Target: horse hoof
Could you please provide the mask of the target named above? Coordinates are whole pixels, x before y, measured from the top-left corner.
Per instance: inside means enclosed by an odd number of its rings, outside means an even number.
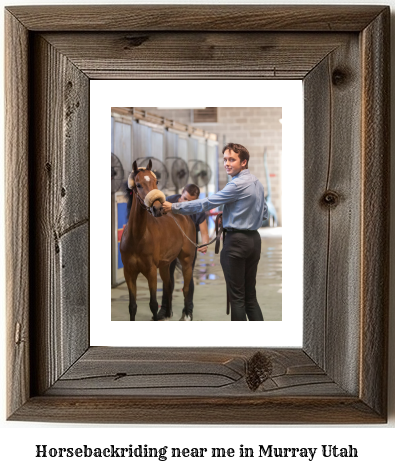
[[[193,321],[193,315],[191,311],[189,314],[185,314],[184,310],[182,314],[182,315],[179,321]]]
[[[160,309],[157,315],[157,320],[160,321],[169,320],[171,317],[173,312],[172,311],[169,315],[165,310]]]

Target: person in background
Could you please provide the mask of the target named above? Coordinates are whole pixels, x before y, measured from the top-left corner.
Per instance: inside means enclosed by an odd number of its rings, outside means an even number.
[[[193,201],[199,198],[200,190],[198,186],[194,184],[187,184],[184,188],[181,194],[171,195],[165,199],[171,203]],[[196,227],[196,243],[198,239],[198,231],[201,231],[202,243],[203,244],[209,243],[208,229],[205,211],[202,211],[198,213],[190,215]],[[193,321],[193,309],[194,281],[192,276],[189,288],[189,292],[187,300],[187,312],[184,307],[180,321]],[[162,320],[165,318],[168,307],[168,300],[164,292],[163,294],[161,307],[158,313],[158,320]],[[172,285],[172,293],[174,289],[174,273],[176,268],[177,258],[170,264],[170,274]],[[196,250],[204,254],[207,252],[207,245]],[[195,254],[195,258],[193,264],[194,269],[197,254]]]
[[[252,175],[248,169],[248,165],[250,157],[248,150],[240,144],[230,143],[222,149],[225,172],[233,178],[222,190],[206,198],[197,200],[173,203],[166,201],[163,204],[164,213],[170,212],[188,215],[207,211],[224,203],[223,214],[223,227],[226,234],[223,248],[220,255],[220,260],[224,275],[230,300],[232,321],[263,321],[263,316],[256,297],[256,275],[261,252],[261,239],[258,230],[262,225],[263,220],[268,219],[268,210],[265,200],[263,186],[256,177]]]

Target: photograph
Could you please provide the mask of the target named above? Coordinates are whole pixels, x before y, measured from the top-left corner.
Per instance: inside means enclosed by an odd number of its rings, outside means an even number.
[[[82,5],[10,6],[5,11],[5,258],[6,337],[4,343],[4,427],[70,426],[69,441],[49,430],[45,439],[36,432],[19,454],[42,468],[41,449],[92,447],[96,444],[82,427],[98,427],[97,448],[155,446],[149,426],[200,426],[198,446],[224,450],[223,456],[247,457],[241,447],[255,450],[254,458],[268,457],[272,449],[310,449],[319,467],[333,466],[339,448],[372,464],[379,453],[389,449],[360,446],[347,427],[371,428],[368,442],[393,425],[393,312],[390,291],[390,157],[390,8],[379,5],[198,5]],[[182,446],[191,446],[191,434],[180,428],[171,437],[157,429],[161,446],[177,446],[176,435],[182,434]],[[239,438],[230,427],[221,436],[216,426],[271,427]],[[109,436],[99,426],[132,427],[134,436]],[[279,92],[282,100],[270,103],[276,82],[296,85],[297,91]],[[295,96],[303,112],[293,120],[286,110]],[[254,330],[225,321],[266,321]],[[321,427],[324,432],[301,435],[294,427]],[[115,99],[96,85],[119,92],[123,81],[127,88]],[[111,151],[111,200],[108,196],[108,155]],[[196,322],[154,324],[145,322],[168,320]],[[92,332],[93,323],[100,322],[101,337]],[[20,445],[22,434],[5,442]],[[274,111],[270,125],[262,115]],[[218,108],[200,107],[209,102]],[[211,427],[210,439],[203,428]]]
[[[116,321],[193,321],[282,321],[282,107],[202,107],[198,108],[162,107],[111,107],[111,320]]]

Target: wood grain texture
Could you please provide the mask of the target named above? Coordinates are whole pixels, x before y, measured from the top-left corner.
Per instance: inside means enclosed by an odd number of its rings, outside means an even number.
[[[84,395],[88,393],[97,396],[106,396],[111,389],[114,395],[141,396],[155,396],[159,392],[162,397],[174,396],[249,397],[255,394],[256,399],[269,396],[281,396],[286,391],[289,396],[304,396],[308,394],[320,396],[344,396],[344,390],[340,387],[301,350],[287,349],[261,351],[270,365],[270,370],[255,391],[251,390],[246,379],[249,373],[249,361],[252,355],[250,349],[221,349],[205,348],[185,349],[105,348],[95,347],[89,349],[85,355],[61,377],[45,395],[51,396],[56,395]]]
[[[64,5],[66,6],[18,7],[7,7],[31,31],[64,31],[66,26],[68,31],[139,31],[143,30],[170,31],[279,31],[361,31],[383,10],[382,6],[360,6],[357,13],[355,6],[317,6],[295,5],[267,6],[251,5],[247,6],[233,5],[210,6],[206,5],[141,5],[137,6],[125,5],[106,5],[100,6]]]
[[[305,158],[306,164],[305,179],[305,250],[315,255],[305,257],[304,275],[305,283],[305,311],[304,320],[306,343],[306,350],[337,383],[353,394],[358,393],[359,344],[360,270],[362,253],[359,236],[361,230],[360,189],[361,172],[360,125],[361,116],[359,95],[362,72],[359,56],[359,39],[357,35],[334,51],[305,79],[305,91],[307,99],[305,119],[306,145]],[[317,315],[317,310],[324,311],[324,315]],[[320,337],[320,344],[315,340]]]
[[[89,316],[86,311],[89,310],[89,228],[87,223],[83,222],[79,225],[73,225],[71,229],[62,235],[59,240],[59,262],[60,302],[61,322],[59,328],[62,352],[60,356],[62,363],[62,370],[67,370],[84,352],[89,343]]]
[[[5,158],[6,168],[5,189],[6,207],[5,216],[7,221],[6,232],[6,272],[7,346],[7,413],[12,413],[22,405],[30,396],[29,377],[30,379],[29,334],[30,274],[29,251],[29,205],[28,188],[30,188],[28,154],[29,133],[28,126],[28,105],[29,93],[28,70],[28,31],[9,13],[5,11],[5,31],[6,45],[5,66]]]
[[[390,40],[389,34],[390,26],[390,13],[388,8],[370,24],[362,33],[363,53],[362,59],[364,71],[362,89],[363,93],[362,108],[362,184],[363,188],[361,245],[362,253],[361,280],[363,285],[361,300],[361,373],[360,396],[369,405],[385,415],[387,408],[386,392],[387,386],[388,316],[389,306],[389,233],[390,201]]]
[[[12,416],[11,420],[57,422],[94,423],[121,423],[126,424],[135,423],[156,424],[160,423],[173,424],[320,424],[358,424],[371,423],[381,424],[385,421],[356,397],[278,397],[262,399],[250,398],[224,398],[186,397],[178,398],[160,397],[115,397],[110,396],[97,398],[92,396],[78,397],[73,395],[60,397],[33,397]]]
[[[304,191],[304,251],[310,255],[304,257],[304,315],[303,342],[305,350],[317,363],[321,367],[325,369],[326,365],[326,356],[327,296],[328,237],[330,212],[319,202],[327,188],[328,165],[331,152],[331,137],[330,133],[331,117],[331,104],[330,95],[331,83],[329,69],[329,57],[325,57],[319,65],[309,73],[304,82],[304,92],[306,97],[304,111],[305,126]],[[316,281],[310,283],[311,278]]]
[[[161,33],[147,32],[139,33],[96,33],[88,34],[76,33],[64,35],[52,33],[44,35],[45,39],[57,50],[67,57],[91,79],[255,79],[303,79],[323,58],[348,40],[349,33],[324,33],[319,35],[311,33],[261,33],[257,32],[231,33],[185,32]]]
[[[7,180],[7,220],[8,418],[16,420],[127,423],[381,423],[386,421],[386,377],[388,285],[389,118],[389,71],[388,67],[389,9],[384,7],[194,7],[169,9],[161,7],[11,7],[6,14],[7,24]],[[281,69],[281,78],[305,77],[306,122],[305,283],[304,345],[301,350],[273,349],[168,349],[89,348],[89,208],[88,191],[89,171],[89,80],[93,78],[224,78],[234,64],[239,71],[232,78],[271,78]],[[20,186],[28,181],[30,201],[23,198]],[[229,27],[240,32],[228,35]]]
[[[33,240],[33,262],[35,267],[34,288],[34,326],[32,333],[35,342],[34,367],[37,372],[34,382],[34,393],[43,393],[89,346],[89,306],[88,283],[89,245],[88,223],[89,215],[89,80],[64,56],[57,51],[41,37],[37,36],[31,43],[36,62],[31,81],[35,118],[31,125],[35,137],[33,150],[35,164],[32,172],[34,180],[34,200],[33,215],[35,236]]]

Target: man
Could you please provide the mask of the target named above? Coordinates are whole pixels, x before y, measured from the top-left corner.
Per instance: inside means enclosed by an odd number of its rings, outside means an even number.
[[[223,204],[223,225],[226,235],[223,249],[220,256],[220,260],[226,282],[231,304],[231,321],[238,321],[254,321],[263,321],[262,313],[256,298],[256,274],[261,251],[261,239],[257,230],[268,217],[268,212],[262,184],[248,171],[249,154],[248,150],[240,144],[229,143],[222,149],[225,170],[232,179],[221,191],[207,198],[189,202],[181,202],[175,203],[165,202],[163,205],[165,214],[170,211],[186,215],[209,210]]]
[[[198,186],[194,184],[189,184],[184,187],[181,195],[179,194],[169,196],[165,199],[171,203],[193,201],[199,198],[200,190]],[[200,231],[202,236],[202,244],[205,244],[209,242],[208,229],[205,211],[191,215],[190,215],[196,227],[196,243],[197,241],[197,232]],[[187,310],[183,309],[180,321],[193,321],[193,303],[194,285],[193,276],[189,287],[189,291],[187,301]],[[164,292],[163,295],[161,308],[158,313],[158,319],[162,319],[165,318],[168,307],[168,300]],[[175,259],[170,266],[170,273],[172,285],[172,292],[174,289],[174,274],[177,260]],[[207,246],[198,249],[198,251],[204,254],[207,252]],[[193,263],[193,268],[194,268],[196,259],[196,254]]]

